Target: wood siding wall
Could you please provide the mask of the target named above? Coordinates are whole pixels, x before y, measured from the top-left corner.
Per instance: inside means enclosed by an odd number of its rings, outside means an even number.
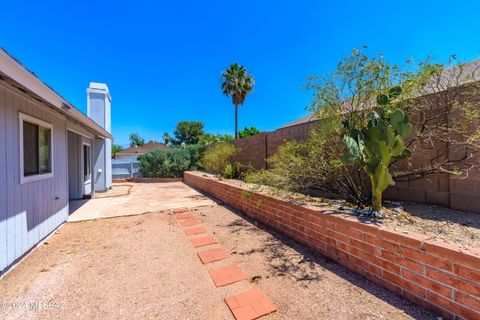
[[[68,180],[69,200],[82,199],[83,193],[81,187],[81,177],[79,169],[81,165],[80,160],[80,153],[81,137],[74,133],[69,131],[68,134]]]
[[[67,120],[60,115],[4,83],[0,81],[0,274],[16,260],[24,255],[29,250],[66,220],[68,216],[68,187],[67,164],[67,135],[66,130]],[[54,177],[22,184],[20,182],[20,161],[19,112],[24,113],[53,124],[53,163]]]

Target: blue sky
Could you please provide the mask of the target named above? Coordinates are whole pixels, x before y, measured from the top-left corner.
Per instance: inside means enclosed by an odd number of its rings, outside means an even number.
[[[204,122],[206,130],[213,133],[233,133],[233,108],[229,99],[220,93],[220,72],[233,61],[246,66],[256,79],[255,91],[239,110],[239,127],[255,126],[262,130],[272,130],[306,114],[305,107],[310,104],[312,93],[303,89],[308,76],[333,71],[339,60],[350,53],[351,49],[366,44],[374,51],[382,51],[389,62],[400,63],[411,57],[421,60],[427,56],[443,62],[454,52],[461,60],[471,60],[480,57],[480,2],[431,0],[391,1],[312,1],[146,1],[73,1],[22,1],[21,5],[11,1],[3,3],[0,21],[0,45],[81,110],[86,111],[86,88],[91,81],[108,83],[112,96],[112,125],[116,143],[128,144],[128,133],[135,131],[145,138],[161,140],[163,132],[171,132],[178,121],[195,120]]]

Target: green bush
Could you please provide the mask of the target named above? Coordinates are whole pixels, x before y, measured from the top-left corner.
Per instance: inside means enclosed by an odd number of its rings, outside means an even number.
[[[188,169],[191,170],[196,170],[200,168],[200,163],[203,153],[205,149],[205,146],[200,144],[196,144],[194,145],[187,145],[183,148],[188,151],[190,155],[190,164]]]
[[[206,149],[203,155],[201,162],[201,166],[207,170],[226,178],[232,178],[236,177],[238,172],[237,167],[233,162],[233,157],[239,153],[239,148],[232,144],[228,143],[218,143]]]
[[[245,177],[245,182],[261,185],[266,185],[289,192],[311,193],[310,191],[320,190],[328,194],[339,195],[355,203],[360,203],[366,201],[362,192],[362,180],[355,168],[347,169],[340,159],[345,150],[340,138],[341,123],[336,117],[322,119],[310,132],[308,139],[304,141],[289,141],[280,146],[274,155],[268,159],[269,169],[248,172]]]
[[[191,155],[188,149],[176,148],[175,149],[163,150],[157,149],[149,152],[139,157],[139,169],[143,176],[144,177],[173,177],[177,178],[182,177],[184,171],[189,169],[191,162]]]

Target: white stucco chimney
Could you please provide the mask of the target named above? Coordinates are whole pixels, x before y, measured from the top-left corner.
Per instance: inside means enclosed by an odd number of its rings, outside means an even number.
[[[111,97],[107,85],[103,83],[99,83],[91,82],[87,91],[87,114],[90,118],[111,134]],[[112,143],[111,139],[96,139],[93,152],[95,161],[94,165],[95,189],[97,191],[104,191],[110,189],[112,184],[111,147]]]

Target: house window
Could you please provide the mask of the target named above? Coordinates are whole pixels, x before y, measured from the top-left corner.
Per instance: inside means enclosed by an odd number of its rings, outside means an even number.
[[[86,144],[84,144],[83,147],[83,168],[84,178],[84,182],[90,181],[91,179],[91,171],[90,152],[90,146]]]
[[[52,159],[52,125],[40,120],[24,114],[20,113],[20,133],[21,139],[20,143],[21,163],[21,183],[52,177],[53,176]]]

